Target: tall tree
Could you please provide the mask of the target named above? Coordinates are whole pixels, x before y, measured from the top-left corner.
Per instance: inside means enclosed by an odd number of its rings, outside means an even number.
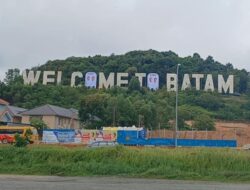
[[[14,69],[8,69],[8,70],[5,74],[4,82],[8,85],[12,83],[16,78],[20,76],[20,70],[16,68]]]
[[[132,77],[129,83],[128,90],[131,91],[140,91],[140,87],[141,89],[140,84],[140,83],[137,77]]]

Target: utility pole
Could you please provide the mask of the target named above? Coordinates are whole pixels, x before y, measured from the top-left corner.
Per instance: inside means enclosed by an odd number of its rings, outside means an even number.
[[[141,123],[141,115],[139,113],[138,120],[138,126],[140,129]]]
[[[177,67],[176,76],[177,74],[176,81],[176,119],[175,134],[176,134],[175,137],[175,147],[179,146],[178,145],[178,82],[179,68],[180,64],[178,64]]]
[[[113,125],[115,128],[116,120],[115,122],[116,118],[116,107],[114,105],[113,110]]]

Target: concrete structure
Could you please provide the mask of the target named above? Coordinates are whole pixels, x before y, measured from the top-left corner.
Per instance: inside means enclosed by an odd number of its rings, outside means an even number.
[[[21,112],[26,111],[26,109],[18,107],[12,106],[10,106],[8,102],[2,99],[0,99],[0,121],[6,122],[10,122],[21,123],[22,118],[21,113]]]
[[[22,123],[30,123],[32,119],[39,119],[45,122],[49,128],[54,129],[78,129],[80,126],[80,124],[78,116],[78,110],[72,109],[67,109],[60,107],[52,105],[47,104],[24,112],[22,112]]]

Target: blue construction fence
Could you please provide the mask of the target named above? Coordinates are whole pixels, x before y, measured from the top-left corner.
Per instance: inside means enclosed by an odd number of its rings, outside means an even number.
[[[117,136],[117,142],[120,144],[134,146],[175,146],[176,140],[176,139],[162,138],[153,138],[147,139],[146,136],[146,132],[147,131],[144,130],[140,131],[118,131]],[[213,140],[193,139],[177,139],[177,144],[177,146],[190,147],[237,147],[237,141],[235,140]]]
[[[151,138],[147,139],[147,131],[145,130],[118,130],[117,133],[117,140],[118,144],[134,146],[175,146],[175,139],[169,138]],[[49,129],[43,131],[43,142],[48,143],[79,143],[77,142],[76,141],[76,131],[73,129]],[[237,147],[237,141],[235,140],[214,140],[194,139],[177,139],[177,144],[178,146],[189,147]]]

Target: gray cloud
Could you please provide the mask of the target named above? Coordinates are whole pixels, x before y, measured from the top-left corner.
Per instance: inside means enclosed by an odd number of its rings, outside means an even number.
[[[196,51],[203,57],[211,55],[217,60],[223,63],[231,62],[235,67],[250,70],[250,64],[248,64],[250,57],[250,1],[246,0],[139,0],[73,0],[69,1],[65,0],[0,0],[0,79],[8,69],[17,67],[23,69],[43,64],[48,60],[57,59],[62,59],[71,56],[85,56],[99,54],[108,55],[112,53],[118,54],[137,49],[155,49],[161,51],[172,50],[181,56],[191,55]]]

